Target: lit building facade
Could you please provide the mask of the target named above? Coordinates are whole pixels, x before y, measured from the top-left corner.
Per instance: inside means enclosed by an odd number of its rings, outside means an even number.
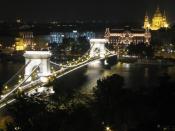
[[[84,32],[79,35],[82,37],[87,37],[85,38],[89,40],[95,38],[96,36],[95,32]]]
[[[159,30],[157,29],[164,28],[168,28],[169,26],[169,24],[168,24],[165,12],[164,12],[163,16],[162,14],[159,8],[159,6],[156,10],[156,11],[152,19],[151,25],[149,19],[149,18],[147,14],[145,16],[144,25],[144,29]]]
[[[26,49],[26,45],[23,40],[22,38],[16,38],[15,41],[15,50],[18,51],[24,51]]]
[[[20,38],[22,38],[27,46],[32,46],[33,42],[33,37],[34,39],[33,32],[20,32],[19,35],[20,33]]]
[[[128,29],[130,28],[124,29],[112,29],[106,28],[105,35],[104,37],[107,39],[108,39],[109,43],[116,45],[120,44],[127,45],[131,44],[132,42],[133,44],[144,43],[149,44],[151,39],[151,35],[149,31],[150,30],[138,29]]]
[[[87,32],[89,31],[85,32],[79,32],[76,30],[71,31],[73,32],[51,32],[50,35],[50,43],[55,43],[59,44],[62,43],[64,38],[71,38],[76,40],[78,37],[84,37],[89,40],[95,38],[95,36],[96,36],[94,32]]]
[[[64,33],[65,38],[70,38],[77,39],[80,35],[80,33],[76,30],[71,31],[73,32],[68,32]]]
[[[57,43],[58,44],[63,42],[64,35],[62,34],[64,33],[58,32],[51,32],[50,35],[50,43]]]
[[[70,32],[50,32],[50,34],[46,35],[38,35],[34,36],[33,32],[19,32],[19,36],[15,39],[15,49],[16,51],[33,50],[39,50],[45,48],[48,44],[49,43],[59,44],[63,43],[63,39],[66,38],[71,38],[77,40],[77,38],[81,37],[85,37],[88,40],[95,38],[96,35],[95,32],[89,32],[91,31],[83,32],[79,32],[76,30],[74,30]]]
[[[28,47],[30,47],[32,50],[34,48],[35,44],[33,40],[33,32],[19,32],[19,38],[16,38],[15,42],[16,41],[15,43],[16,47],[16,51],[22,51],[26,49]]]

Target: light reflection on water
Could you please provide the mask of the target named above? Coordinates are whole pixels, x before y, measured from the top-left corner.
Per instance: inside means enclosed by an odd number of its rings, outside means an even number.
[[[82,92],[90,93],[91,92],[93,87],[95,87],[96,83],[97,80],[107,76],[109,76],[113,74],[118,74],[124,77],[125,79],[125,88],[134,88],[147,87],[158,84],[158,78],[161,74],[165,72],[169,74],[172,78],[174,81],[175,79],[175,66],[165,66],[163,67],[159,65],[143,65],[124,63],[118,62],[117,64],[111,67],[111,69],[105,69],[100,62],[96,61],[96,62],[91,64],[86,67],[81,71],[76,71],[68,76],[67,76],[61,80],[68,86],[72,86],[70,87],[75,88],[81,89]],[[7,64],[0,64],[0,83],[1,85],[9,79],[9,78],[23,65],[18,63],[18,64],[9,63]],[[60,87],[62,86],[58,85],[56,86]]]
[[[86,74],[88,76],[88,80],[82,87],[83,91],[88,92],[90,92],[93,86],[94,87],[96,85],[96,81],[101,78],[112,75],[113,74],[118,74],[124,77],[125,79],[125,88],[134,88],[147,87],[154,86],[158,85],[158,79],[161,74],[162,76],[162,73],[166,72],[170,75],[173,80],[175,80],[175,66],[168,67],[163,67],[159,65],[140,65],[136,64],[124,63],[119,62],[109,70],[102,67],[102,68],[94,68],[87,69]]]

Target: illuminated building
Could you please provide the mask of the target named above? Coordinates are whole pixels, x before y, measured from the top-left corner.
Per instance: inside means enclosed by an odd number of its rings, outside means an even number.
[[[63,33],[57,32],[51,32],[50,35],[50,43],[57,43],[58,44],[63,42],[63,37],[64,37]]]
[[[19,35],[20,38],[19,38],[18,38],[17,42],[19,45],[21,46],[17,46],[21,48],[18,49],[22,50],[22,44],[23,44],[25,48],[23,48],[24,51],[26,47],[29,47],[34,50],[34,45],[35,45],[33,41],[33,32],[20,32]],[[20,41],[20,42],[20,45],[19,43],[19,41]],[[19,40],[20,39],[22,40],[20,40]]]
[[[24,39],[28,40],[33,38],[33,32],[20,32],[19,35],[20,33],[20,37],[22,37]]]
[[[127,27],[125,28],[127,29],[112,29],[106,28],[105,34],[105,38],[108,39],[109,43],[116,45],[120,44],[127,45],[131,44],[132,42],[133,44],[144,43],[148,44],[150,43],[151,35],[149,31],[150,30],[138,29],[134,29]]]
[[[33,42],[33,32],[20,32],[19,35],[20,33],[20,38],[22,38],[27,46],[32,46]]]
[[[79,35],[82,37],[87,37],[85,38],[89,40],[95,38],[96,36],[97,35],[93,32],[84,32]]]
[[[151,26],[149,22],[149,18],[146,12],[144,23],[144,29],[150,29],[150,25]]]
[[[54,43],[58,44],[62,43],[64,38],[71,38],[77,40],[78,37],[84,37],[89,40],[95,38],[95,33],[93,32],[88,31],[86,32],[79,32],[76,30],[71,31],[73,32],[51,32],[50,35],[50,43]]]
[[[18,51],[24,51],[26,47],[26,45],[23,40],[24,39],[18,38],[16,38],[15,41],[16,41],[15,44],[15,50]]]
[[[152,23],[150,24],[148,15],[147,14],[146,12],[144,23],[144,29],[159,30],[157,29],[164,28],[168,28],[169,26],[169,24],[168,24],[165,12],[164,12],[163,16],[162,14],[159,8],[159,6],[156,10],[156,11],[152,19]]]
[[[65,33],[65,37],[70,38],[77,39],[79,35],[79,32],[76,30],[71,31],[73,32],[67,32]]]
[[[22,24],[22,19],[21,18],[17,18],[16,21],[16,23],[20,24],[21,22]]]

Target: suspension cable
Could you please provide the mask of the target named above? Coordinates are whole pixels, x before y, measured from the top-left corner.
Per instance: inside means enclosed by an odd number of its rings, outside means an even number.
[[[5,86],[10,82],[23,70],[31,61],[32,60],[28,61],[28,63],[24,65],[11,77],[7,82],[3,84],[3,88]]]
[[[1,102],[15,91],[24,83],[28,80],[35,71],[39,66],[38,64],[38,66],[34,68],[34,69],[29,76],[20,83],[13,89],[8,93],[4,96],[2,98],[0,101]]]

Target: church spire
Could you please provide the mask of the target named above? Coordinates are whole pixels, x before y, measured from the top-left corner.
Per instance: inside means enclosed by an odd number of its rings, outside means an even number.
[[[105,38],[108,38],[110,35],[110,28],[106,28],[105,34]]]
[[[168,28],[169,25],[168,24],[165,11],[164,9],[163,20],[163,27]]]
[[[144,29],[149,29],[150,27],[149,18],[146,10],[145,16],[144,25]]]
[[[164,9],[163,18],[167,19],[166,18],[166,13]]]
[[[145,17],[145,22],[149,22],[149,19],[147,11],[146,10]]]
[[[154,15],[154,17],[161,17],[162,15],[160,11],[159,5],[157,5],[157,7],[156,11]]]
[[[146,10],[145,17],[146,18],[148,19],[148,14]]]

